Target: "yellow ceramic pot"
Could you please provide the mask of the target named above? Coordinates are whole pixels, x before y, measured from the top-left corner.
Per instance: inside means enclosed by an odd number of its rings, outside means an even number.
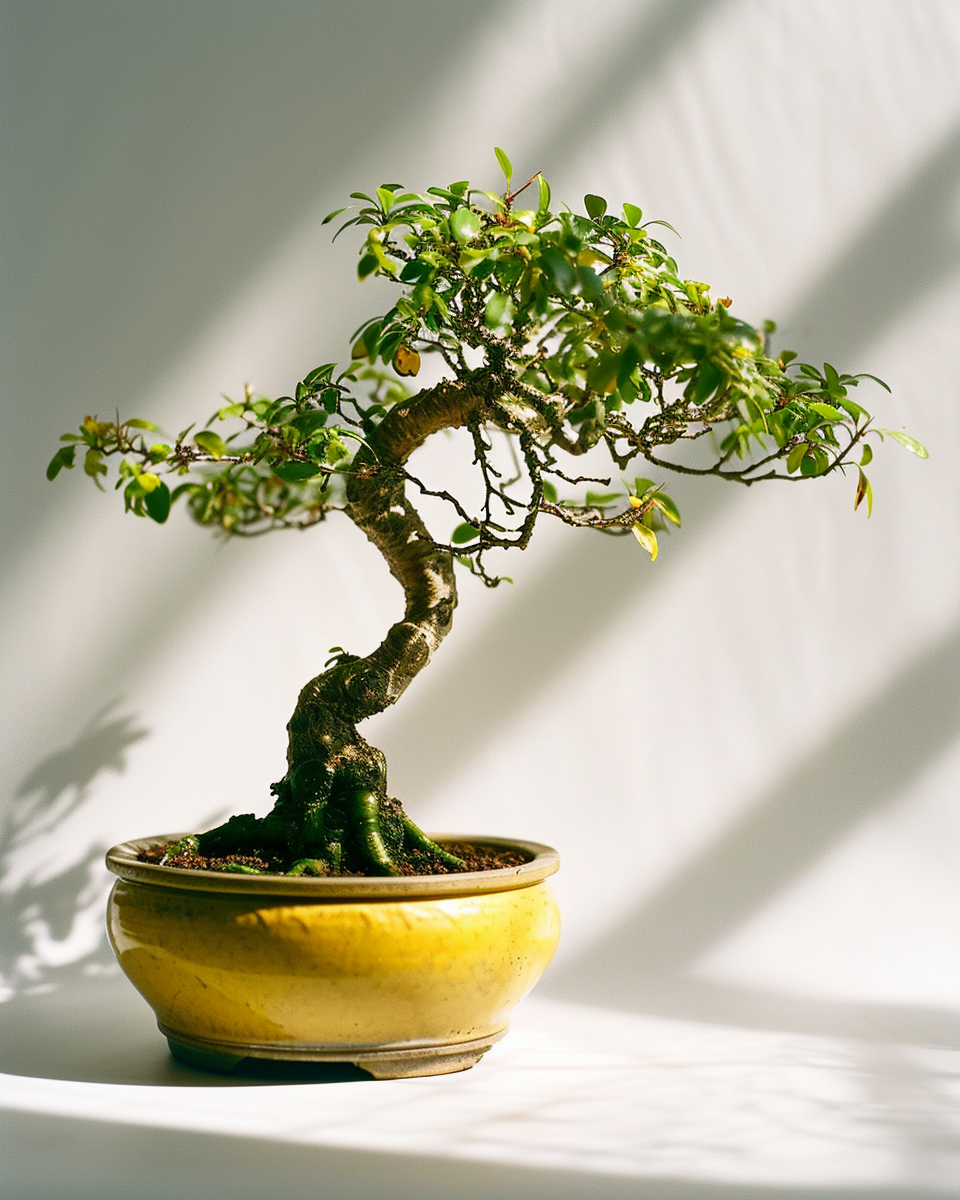
[[[183,870],[140,862],[137,854],[173,836],[122,843],[107,854],[107,866],[119,877],[109,901],[108,932],[122,969],[153,1009],[175,1055],[197,1065],[228,1071],[245,1057],[351,1062],[380,1078],[447,1073],[468,1068],[506,1032],[511,1011],[537,982],[553,955],[559,936],[559,910],[546,878],[559,868],[557,852],[539,844],[488,838],[457,838],[493,848],[519,850],[528,860],[520,866],[486,872],[394,878],[299,878]]]

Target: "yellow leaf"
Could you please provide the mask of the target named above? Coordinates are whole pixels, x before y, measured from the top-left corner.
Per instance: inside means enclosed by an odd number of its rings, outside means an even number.
[[[854,510],[856,511],[865,497],[867,501],[868,519],[872,514],[872,488],[862,469],[859,469],[859,476],[855,499]]]
[[[650,555],[652,561],[656,560],[658,553],[658,544],[656,535],[653,531],[642,524],[638,523],[632,526],[632,530],[633,534],[639,543]]]
[[[644,502],[638,496],[630,495],[629,498],[629,503],[632,507],[637,508],[642,507]]]
[[[417,376],[421,363],[420,355],[414,350],[404,345],[399,345],[393,360],[393,367],[400,376]]]

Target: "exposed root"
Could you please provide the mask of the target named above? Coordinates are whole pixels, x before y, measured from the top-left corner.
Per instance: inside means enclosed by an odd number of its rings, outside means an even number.
[[[182,840],[169,850],[163,862],[179,857],[242,857],[279,862],[284,874],[320,876],[342,874],[394,875],[430,872],[438,864],[466,870],[466,863],[434,842],[416,826],[395,800],[365,788],[337,791],[329,787],[323,764],[311,759],[274,787],[280,798],[272,813],[262,819],[249,814],[230,818],[225,824],[204,834]],[[258,873],[252,867],[230,867],[224,869],[243,869],[245,873]]]

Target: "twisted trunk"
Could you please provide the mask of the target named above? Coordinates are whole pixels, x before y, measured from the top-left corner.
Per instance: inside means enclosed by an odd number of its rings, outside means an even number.
[[[467,384],[445,382],[390,410],[356,455],[347,490],[347,515],[377,548],[405,592],[404,618],[392,625],[380,645],[366,657],[346,655],[303,687],[288,726],[288,774],[272,788],[278,800],[268,817],[240,816],[199,838],[201,853],[271,853],[288,859],[292,873],[342,871],[385,873],[429,869],[431,861],[459,862],[429,840],[386,793],[386,758],[357,732],[357,723],[391,706],[425,665],[451,628],[456,592],[452,554],[436,549],[419,515],[406,496],[401,468],[431,434],[483,416],[484,400],[479,391]]]

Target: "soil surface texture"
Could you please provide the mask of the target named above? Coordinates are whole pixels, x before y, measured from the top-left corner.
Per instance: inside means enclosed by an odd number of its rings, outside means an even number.
[[[444,841],[443,848],[465,862],[463,867],[448,865],[432,855],[413,853],[416,863],[400,864],[400,874],[405,875],[441,875],[502,869],[520,865],[530,860],[522,852],[463,842]],[[276,858],[263,858],[256,855],[230,855],[223,857],[181,854],[167,859],[163,865],[184,869],[284,875],[291,864]],[[161,864],[171,843],[159,845],[138,854],[139,862]],[[361,872],[335,872],[339,876],[364,877]]]

